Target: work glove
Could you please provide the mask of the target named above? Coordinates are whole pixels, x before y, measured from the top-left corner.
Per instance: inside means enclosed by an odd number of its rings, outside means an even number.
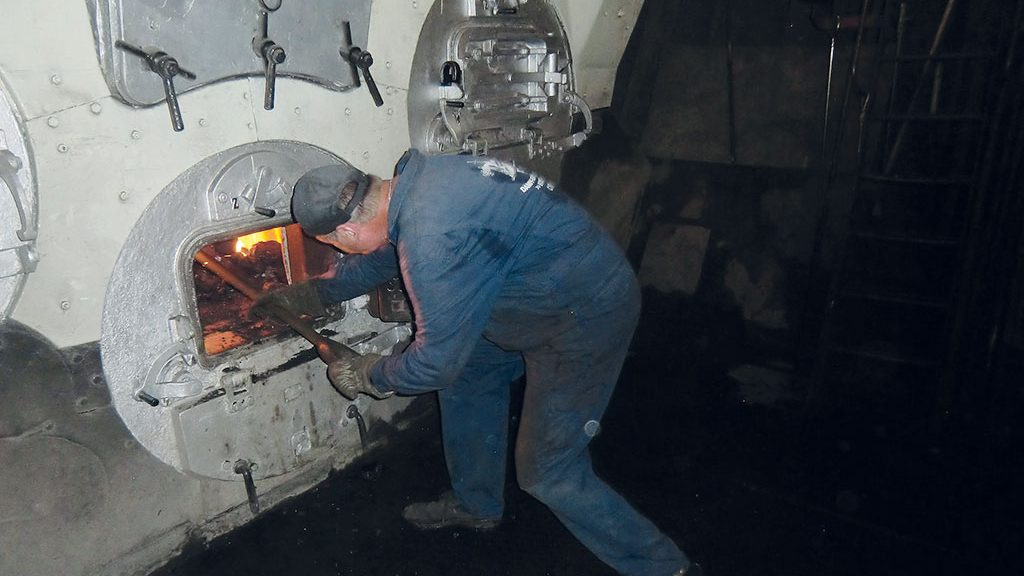
[[[326,312],[315,283],[311,281],[307,281],[279,289],[264,295],[257,300],[252,308],[252,312],[266,316],[275,316],[274,311],[275,307],[283,308],[299,316],[307,315],[314,318],[324,316]]]
[[[377,399],[383,399],[393,396],[393,392],[381,392],[372,384],[369,375],[371,369],[382,357],[376,354],[357,355],[353,354],[342,356],[328,364],[327,374],[330,381],[337,391],[349,400],[355,400],[360,392]]]

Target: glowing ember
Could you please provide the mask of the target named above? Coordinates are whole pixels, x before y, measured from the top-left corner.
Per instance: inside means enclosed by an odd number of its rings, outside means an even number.
[[[252,247],[261,242],[272,241],[283,245],[283,228],[272,228],[274,229],[264,230],[236,238],[235,252],[244,256],[248,256]]]

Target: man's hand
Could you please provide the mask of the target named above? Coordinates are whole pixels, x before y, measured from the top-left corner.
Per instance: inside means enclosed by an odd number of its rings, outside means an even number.
[[[333,361],[328,365],[327,374],[333,386],[346,398],[354,401],[360,392],[368,395],[376,399],[383,399],[392,396],[393,392],[382,393],[371,382],[369,376],[370,370],[382,357],[375,354],[367,354],[362,356],[346,356]]]
[[[261,315],[273,317],[275,307],[283,308],[299,316],[307,315],[314,318],[324,316],[326,312],[315,283],[307,281],[274,291],[259,298],[252,307],[252,311]]]

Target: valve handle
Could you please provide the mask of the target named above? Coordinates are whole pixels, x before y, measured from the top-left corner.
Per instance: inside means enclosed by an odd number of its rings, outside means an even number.
[[[356,84],[358,87],[359,75],[360,71],[365,83],[376,106],[381,107],[384,102],[380,92],[371,74],[370,69],[374,61],[371,54],[352,43],[350,23],[346,21],[344,24],[344,38],[345,44],[339,48],[339,54],[357,71],[356,76]]]
[[[148,50],[121,40],[117,40],[114,46],[129,53],[142,58],[149,68],[161,78],[167,104],[172,124],[173,130],[177,132],[184,130],[184,124],[173,81],[174,77],[180,75],[190,80],[196,80],[196,75],[190,71],[182,68],[176,59],[165,52],[158,50]]]
[[[276,92],[276,66],[284,62],[287,56],[285,49],[269,38],[268,27],[269,13],[262,9],[259,13],[259,36],[254,36],[252,44],[254,52],[264,61],[265,83],[264,106],[265,110],[273,110]]]

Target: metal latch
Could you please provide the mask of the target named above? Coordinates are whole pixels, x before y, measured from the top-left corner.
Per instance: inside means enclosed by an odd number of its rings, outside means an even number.
[[[174,77],[180,75],[190,80],[196,80],[196,75],[180,66],[177,60],[165,52],[156,49],[148,50],[121,40],[116,40],[115,46],[143,59],[150,69],[159,76],[162,80],[166,103],[168,107],[174,132],[184,130],[184,124],[173,82]]]
[[[234,463],[233,471],[237,474],[242,475],[245,486],[248,501],[250,509],[253,515],[257,515],[260,511],[260,507],[256,490],[252,475],[252,470],[255,464],[251,463],[244,459],[239,459]]]
[[[34,206],[30,199],[22,188],[16,174],[23,166],[22,160],[10,150],[0,148],[0,178],[9,189],[13,197],[15,205],[18,211],[21,225],[17,233],[18,238],[23,241],[36,240],[37,232],[34,216]]]

